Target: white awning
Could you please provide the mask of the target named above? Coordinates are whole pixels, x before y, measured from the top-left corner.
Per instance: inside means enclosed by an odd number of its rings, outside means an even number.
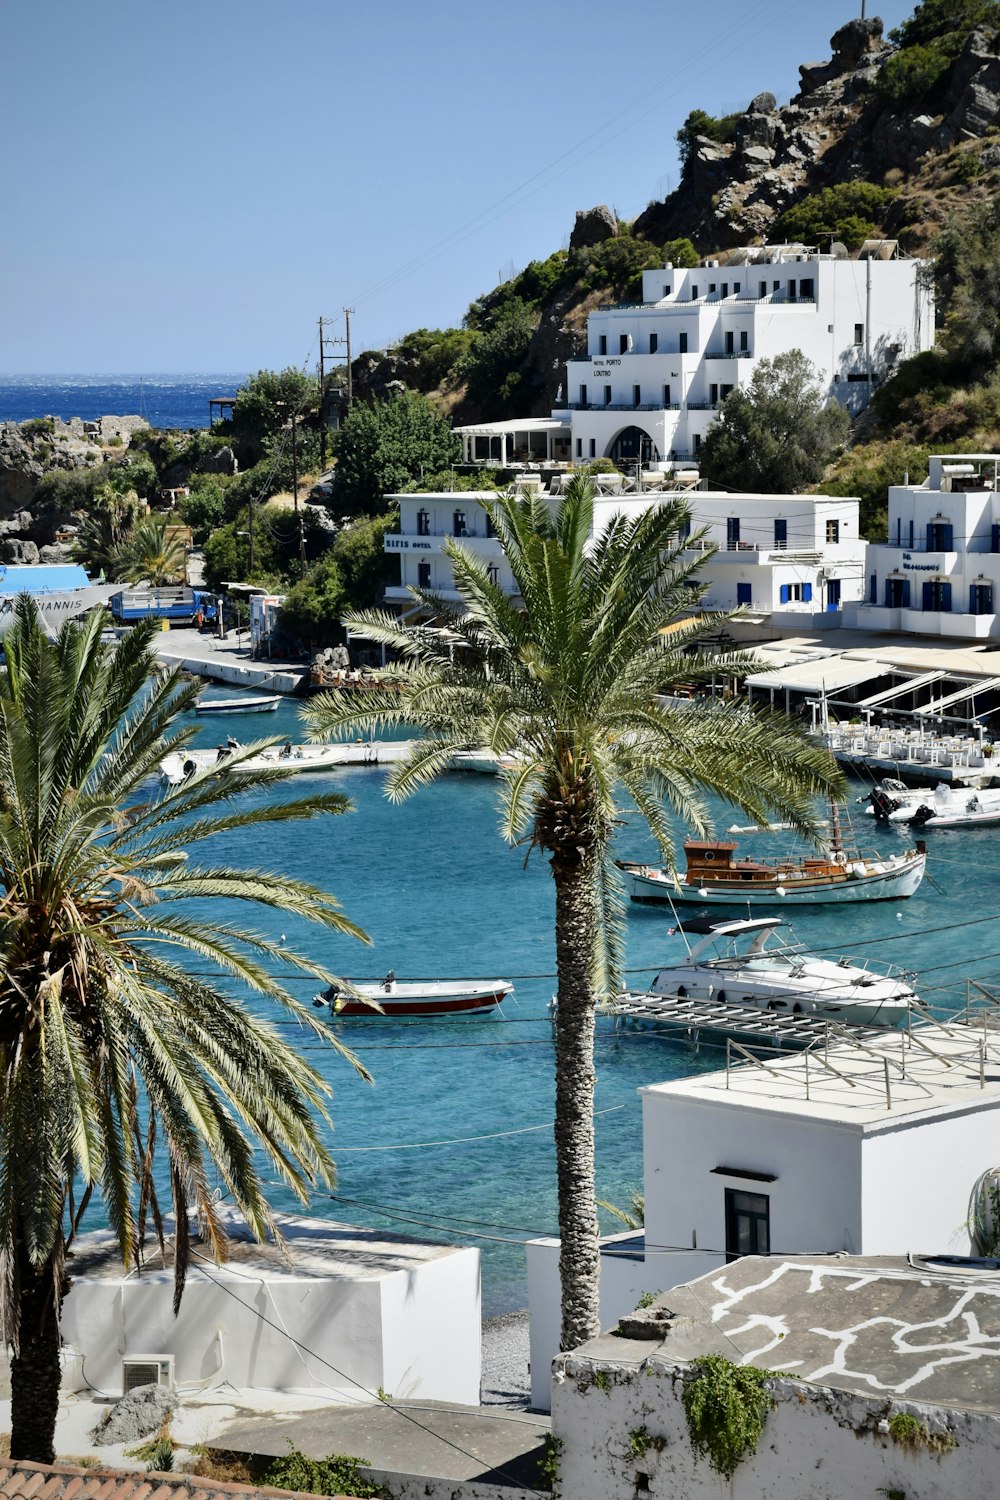
[[[944,671],[938,670],[907,677],[892,687],[858,701],[857,707],[864,709],[884,704],[911,691],[939,680],[947,675]]]
[[[795,663],[746,677],[747,687],[760,689],[827,694],[843,690],[885,675],[890,670],[883,662],[852,660],[841,657]]]
[[[939,714],[946,708],[970,698],[980,693],[995,692],[1000,686],[1000,677],[978,679],[943,697],[933,700],[929,704],[916,708],[915,713],[922,716],[934,716]]]

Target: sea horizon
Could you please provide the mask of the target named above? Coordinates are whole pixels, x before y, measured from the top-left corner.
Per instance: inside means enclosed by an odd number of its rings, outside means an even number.
[[[20,422],[52,416],[64,421],[74,418],[92,422],[103,416],[139,415],[155,427],[190,430],[209,426],[209,398],[232,396],[249,375],[232,371],[135,373],[118,371],[110,372],[23,373],[0,374],[0,422]]]

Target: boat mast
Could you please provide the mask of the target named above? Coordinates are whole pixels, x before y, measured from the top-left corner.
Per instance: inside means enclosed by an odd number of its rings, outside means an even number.
[[[839,805],[834,800],[831,804],[831,827],[830,848],[831,854],[843,853],[843,842],[840,821]]]

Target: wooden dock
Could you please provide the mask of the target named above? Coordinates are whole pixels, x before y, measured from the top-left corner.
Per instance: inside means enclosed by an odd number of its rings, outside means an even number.
[[[841,1042],[846,1037],[863,1040],[885,1035],[890,1028],[858,1025],[817,1015],[773,1012],[753,1006],[721,1005],[713,1001],[638,992],[626,992],[618,997],[610,1012],[616,1019],[645,1021],[670,1034],[672,1038],[697,1043],[703,1039],[710,1044],[721,1045],[728,1039],[765,1045],[781,1050],[800,1050],[830,1040],[832,1031]]]

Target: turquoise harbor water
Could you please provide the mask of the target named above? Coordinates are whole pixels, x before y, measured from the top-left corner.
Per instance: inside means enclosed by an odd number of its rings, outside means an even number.
[[[334,1087],[332,1145],[340,1176],[335,1196],[315,1200],[312,1212],[403,1234],[465,1240],[483,1249],[484,1310],[490,1315],[526,1304],[523,1239],[555,1231],[556,1220],[552,1139],[553,1065],[547,1006],[553,990],[552,890],[546,864],[505,846],[497,833],[494,782],[486,776],[449,776],[397,808],[384,799],[384,771],[350,768],[316,778],[296,777],[268,795],[299,796],[308,783],[343,789],[356,808],[347,816],[220,838],[218,856],[294,873],[329,888],[374,941],[370,949],[277,914],[260,925],[355,978],[384,975],[515,977],[516,994],[499,1017],[453,1021],[345,1020],[335,1025],[376,1078],[370,1087],[330,1051],[306,1044]],[[811,945],[891,961],[922,972],[918,990],[928,1000],[952,1008],[965,1002],[965,975],[1000,976],[1000,830],[928,834],[930,876],[912,900],[793,912],[796,933]],[[648,1030],[621,1026],[601,1021],[597,1046],[597,1177],[600,1196],[620,1203],[642,1182],[640,1085],[719,1066],[724,1057],[710,1047],[697,1054]],[[628,962],[638,983],[679,947],[669,912],[631,906],[628,927]],[[244,740],[271,734],[301,739],[295,704],[287,702],[274,714],[199,720],[198,742],[215,744],[230,733]],[[649,858],[653,850],[637,816],[626,819],[619,838],[623,857]],[[876,830],[859,814],[854,823],[863,842],[889,851],[907,840],[894,830]],[[294,992],[309,999],[316,984],[292,979]],[[293,1199],[275,1186],[274,1202],[293,1209]],[[722,809],[718,827],[744,821]],[[754,841],[777,851],[784,835]]]

